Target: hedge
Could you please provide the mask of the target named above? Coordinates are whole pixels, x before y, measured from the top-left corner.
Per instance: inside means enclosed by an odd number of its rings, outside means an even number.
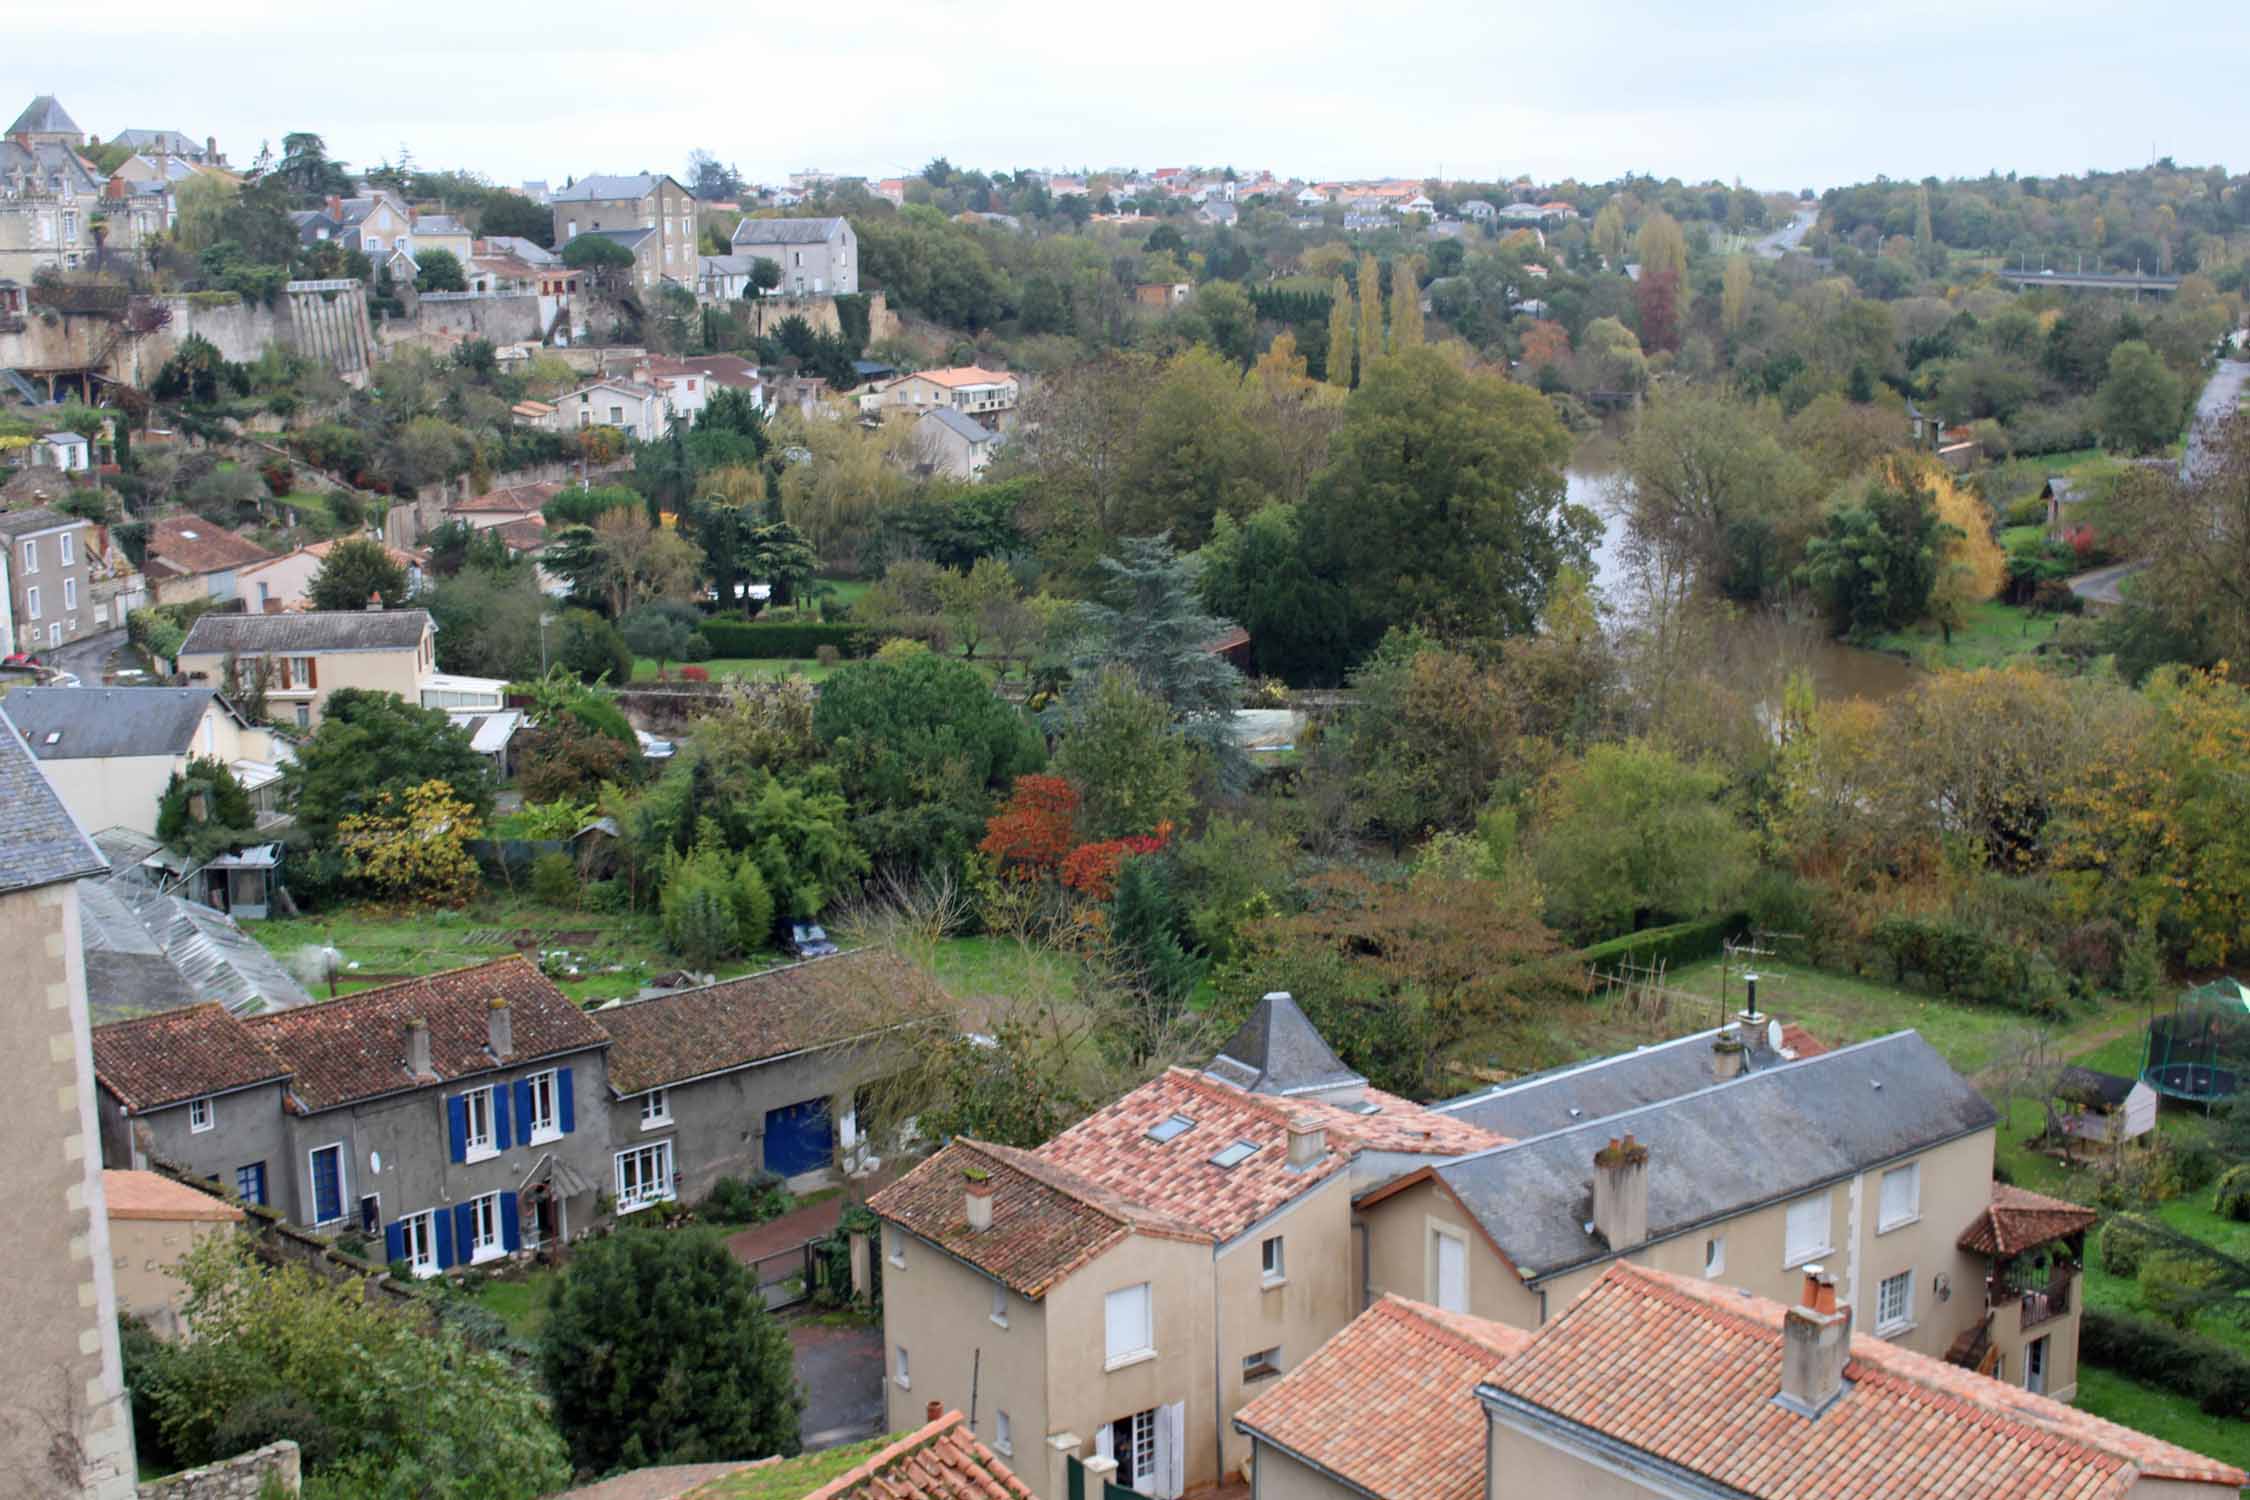
[[[2196,1400],[2201,1409],[2212,1416],[2240,1420],[2250,1417],[2250,1359],[2214,1340],[2196,1334],[2179,1332],[2156,1322],[2088,1306],[2082,1312],[2080,1355],[2082,1363],[2091,1363],[2142,1382]]]
[[[1644,965],[1662,962],[1669,966],[1696,961],[1718,954],[1728,933],[1740,929],[1746,920],[1740,912],[1721,917],[1680,923],[1644,930],[1582,948],[1570,957],[1577,965],[1611,967],[1627,962]]]
[[[833,647],[844,657],[867,655],[869,631],[854,626],[817,623],[758,623],[734,620],[707,619],[698,627],[714,658],[738,659],[811,659],[823,645]]]

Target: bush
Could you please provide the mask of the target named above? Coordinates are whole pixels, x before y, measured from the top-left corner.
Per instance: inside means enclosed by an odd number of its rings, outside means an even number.
[[[700,632],[714,657],[749,659],[815,659],[821,646],[833,647],[841,658],[867,655],[869,631],[847,625],[804,623],[761,623],[714,619],[702,621]]]
[[[2216,1150],[2201,1139],[2172,1144],[2169,1149],[2173,1157],[2181,1193],[2196,1192],[2211,1184],[2219,1174],[2224,1164]]]
[[[2220,1217],[2236,1222],[2250,1222],[2250,1164],[2241,1164],[2228,1169],[2218,1180],[2214,1196],[2214,1210]]]
[[[716,1181],[698,1211],[699,1217],[718,1224],[745,1225],[767,1222],[788,1211],[793,1202],[782,1177],[761,1169],[747,1178],[723,1177]]]
[[[711,680],[709,670],[703,667],[691,664],[681,667],[679,675],[683,681],[694,683],[707,683]]]
[[[550,851],[537,856],[532,865],[531,886],[534,896],[543,903],[552,906],[565,906],[573,904],[578,892],[577,870],[574,863],[568,855],[559,851]]]
[[[1644,965],[1663,962],[1674,967],[1718,954],[1728,933],[1739,930],[1745,919],[1739,914],[1652,928],[1589,946],[1570,956],[1573,965],[1614,967],[1627,962]]]
[[[2100,1237],[2102,1267],[2110,1275],[2127,1279],[2137,1278],[2154,1242],[2145,1224],[2133,1216],[2121,1214],[2112,1217],[2103,1227]]]
[[[2012,527],[2044,524],[2046,519],[2046,503],[2036,491],[2016,499],[2008,504],[2005,514],[2005,525]]]
[[[1874,946],[1890,959],[1894,983],[1915,983],[1952,998],[2000,1006],[2042,1016],[2057,1014],[2066,994],[2053,962],[1960,920],[1892,914],[1879,921],[1870,937]]]
[[[2196,1317],[2218,1280],[2218,1271],[2207,1259],[2184,1252],[2166,1250],[2150,1254],[2142,1261],[2137,1278],[2142,1307],[2177,1330],[2186,1331],[2192,1328]]]
[[[2204,1413],[2237,1421],[2250,1416],[2250,1360],[2215,1340],[2170,1329],[2156,1322],[2089,1306],[2082,1313],[2080,1360],[2197,1401]]]

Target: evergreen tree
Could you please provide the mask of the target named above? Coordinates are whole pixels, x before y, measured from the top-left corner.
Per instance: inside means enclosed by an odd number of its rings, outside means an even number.
[[[1353,368],[1353,326],[1354,308],[1349,283],[1339,274],[1333,278],[1329,316],[1326,362],[1326,383],[1339,389],[1348,389],[1352,386]]]
[[[1359,380],[1364,383],[1383,352],[1382,329],[1382,301],[1380,291],[1378,265],[1372,253],[1363,252],[1358,263],[1359,323]]]
[[[1424,328],[1420,302],[1417,258],[1403,255],[1392,261],[1391,272],[1392,292],[1390,346],[1393,353],[1420,346],[1424,341]]]

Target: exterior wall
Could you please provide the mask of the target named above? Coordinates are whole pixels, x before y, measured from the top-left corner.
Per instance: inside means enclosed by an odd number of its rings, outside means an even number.
[[[1991,1370],[1993,1378],[2023,1388],[2027,1371],[2026,1349],[2031,1342],[2044,1337],[2047,1341],[2044,1394],[2060,1401],[2074,1400],[2078,1382],[2078,1358],[2085,1282],[2081,1274],[2071,1288],[2068,1313],[2026,1325],[2023,1299],[2003,1296],[1997,1299],[1991,1315],[1991,1339],[2002,1361]],[[1966,1298],[1973,1307],[1979,1292],[1977,1283],[1956,1281],[1956,1301]]]
[[[1552,1496],[1570,1496],[1574,1500],[1640,1500],[1670,1492],[1653,1488],[1576,1454],[1493,1421],[1488,1423],[1486,1500],[1540,1500]]]
[[[190,1130],[187,1102],[128,1118],[106,1091],[101,1098],[103,1165],[115,1168],[146,1169],[152,1157],[175,1163],[233,1190],[240,1167],[264,1163],[269,1206],[293,1218],[291,1140],[279,1082],[215,1096],[212,1129],[199,1132]]]
[[[1437,1288],[1430,1244],[1433,1230],[1443,1229],[1467,1244],[1468,1311],[1476,1316],[1521,1328],[1537,1328],[1541,1320],[1539,1299],[1494,1250],[1471,1215],[1432,1181],[1406,1188],[1360,1214],[1367,1227],[1364,1307],[1387,1292],[1437,1306]]]
[[[1219,1430],[1225,1473],[1234,1474],[1250,1453],[1250,1439],[1232,1428],[1233,1415],[1271,1385],[1271,1377],[1245,1380],[1242,1360],[1267,1349],[1280,1348],[1282,1373],[1292,1370],[1357,1314],[1348,1173],[1342,1173],[1219,1251],[1214,1268],[1218,1332]],[[1269,1286],[1263,1275],[1262,1244],[1276,1235],[1282,1239],[1283,1278]]]
[[[95,245],[90,232],[92,214],[101,204],[100,198],[78,195],[67,197],[37,197],[0,203],[0,276],[28,285],[42,267],[74,268],[91,259]]]
[[[296,1442],[286,1439],[213,1465],[183,1471],[139,1486],[139,1500],[265,1500],[272,1494],[293,1498],[301,1492],[301,1454]]]
[[[322,559],[300,548],[269,562],[239,570],[236,577],[236,589],[244,600],[247,611],[254,614],[267,612],[269,605],[282,610],[303,608],[311,582],[321,569]]]
[[[120,826],[153,836],[160,798],[173,772],[185,762],[181,756],[142,756],[134,757],[39,760],[39,771],[81,824],[90,831]]]
[[[696,285],[698,266],[698,232],[694,202],[683,186],[662,177],[648,194],[628,199],[591,199],[553,203],[554,241],[558,250],[580,231],[655,227],[658,236],[642,247],[640,279],[643,285],[653,284],[653,276],[671,279],[691,289]]]
[[[113,1218],[110,1222],[111,1253],[120,1314],[142,1317],[161,1335],[172,1336],[180,1332],[179,1305],[185,1288],[171,1270],[201,1240],[235,1232],[232,1220],[181,1220]]]
[[[841,220],[827,241],[819,244],[760,243],[754,238],[762,221],[745,220],[740,233],[751,238],[738,238],[730,247],[731,253],[774,261],[781,269],[780,293],[846,295],[857,293],[859,272],[856,234],[848,220]]]
[[[1010,1415],[1014,1471],[1045,1500],[1067,1500],[1050,1490],[1039,1452],[1045,1436],[1056,1430],[1049,1417],[1049,1328],[1047,1307],[1009,1292],[1005,1328],[992,1320],[993,1279],[927,1241],[907,1235],[904,1267],[890,1258],[895,1237],[904,1232],[887,1223],[874,1254],[885,1257],[881,1265],[885,1326],[883,1378],[887,1431],[906,1431],[922,1425],[930,1400],[967,1414],[974,1388],[977,1436],[989,1445],[996,1440],[998,1412]],[[902,1386],[897,1377],[899,1347],[910,1353],[910,1384]],[[1086,1442],[1085,1453],[1092,1453],[1090,1431],[1074,1429]]]
[[[74,641],[100,629],[92,586],[91,527],[79,520],[66,527],[7,539],[5,567],[14,639],[7,649],[37,653]],[[72,560],[67,567],[61,562],[61,537],[70,537]],[[39,596],[36,616],[30,609],[30,596],[35,588]],[[75,606],[65,602],[74,596]]]
[[[434,650],[428,632],[420,649],[314,652],[317,688],[305,689],[271,688],[268,693],[268,714],[276,723],[290,722],[300,704],[308,710],[310,728],[318,726],[327,696],[343,687],[389,692],[418,705],[420,681],[434,671]],[[222,687],[226,678],[223,653],[198,653],[180,657],[177,668],[195,685]]]
[[[136,1469],[115,1323],[116,1301],[97,1132],[94,1078],[75,882],[0,895],[0,952],[9,955],[12,1003],[0,1010],[0,1048],[9,1087],[0,1088],[0,1133],[9,1143],[9,1213],[0,1217],[0,1258],[10,1270],[0,1288],[0,1311],[15,1379],[0,1412],[0,1471],[20,1480],[37,1474],[61,1479],[55,1492],[104,1500],[125,1500],[133,1494]],[[58,1443],[67,1436],[79,1451],[67,1475],[57,1475]]]
[[[1303,1463],[1280,1450],[1260,1442],[1257,1446],[1251,1500],[1364,1500],[1364,1492],[1343,1485],[1320,1470]]]
[[[1919,1216],[1911,1222],[1884,1233],[1879,1229],[1882,1172],[1871,1169],[1859,1178],[1860,1202],[1854,1221],[1858,1238],[1846,1263],[1856,1331],[1876,1333],[1877,1288],[1885,1277],[1912,1271],[1913,1326],[1907,1331],[1885,1336],[1898,1345],[1941,1360],[1956,1336],[1984,1314],[1980,1292],[1986,1271],[1985,1259],[1958,1250],[1956,1239],[1990,1202],[1996,1132],[1990,1130],[1926,1151],[1919,1156]],[[1948,1280],[1951,1294],[1941,1303],[1934,1284],[1941,1272]],[[1802,1288],[1792,1288],[1788,1300],[1795,1301]],[[2020,1384],[2020,1366],[2010,1366]]]

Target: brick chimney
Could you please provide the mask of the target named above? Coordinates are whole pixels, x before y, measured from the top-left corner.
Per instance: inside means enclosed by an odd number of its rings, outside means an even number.
[[[340,221],[342,216],[342,201],[340,197],[331,194],[326,200],[326,211],[329,217]]]
[[[499,996],[495,996],[487,1001],[489,1047],[496,1060],[506,1062],[513,1054],[512,1013],[508,1000]]]
[[[408,1021],[406,1064],[407,1070],[416,1080],[434,1080],[436,1076],[432,1066],[429,1028],[426,1019],[416,1018]]]
[[[988,1174],[967,1178],[965,1186],[965,1210],[968,1227],[973,1232],[981,1233],[990,1230],[992,1223],[994,1185]]]
[[[1747,1045],[1739,1028],[1731,1025],[1721,1029],[1712,1044],[1712,1075],[1715,1081],[1725,1082],[1741,1075],[1745,1068]]]
[[[1307,1113],[1293,1117],[1287,1124],[1287,1165],[1294,1170],[1305,1170],[1319,1164],[1327,1155],[1324,1126],[1319,1116]]]
[[[1613,1138],[1594,1155],[1593,1229],[1612,1251],[1622,1251],[1642,1243],[1647,1239],[1649,1150],[1629,1133],[1621,1138]]]
[[[931,1400],[926,1405],[926,1422],[933,1423],[938,1421],[943,1415],[943,1406],[941,1402],[936,1400]]]
[[[1844,1393],[1844,1369],[1848,1360],[1852,1317],[1849,1306],[1837,1304],[1834,1279],[1818,1264],[1806,1265],[1801,1303],[1786,1310],[1783,1327],[1782,1385],[1777,1403],[1803,1416],[1818,1417]]]

